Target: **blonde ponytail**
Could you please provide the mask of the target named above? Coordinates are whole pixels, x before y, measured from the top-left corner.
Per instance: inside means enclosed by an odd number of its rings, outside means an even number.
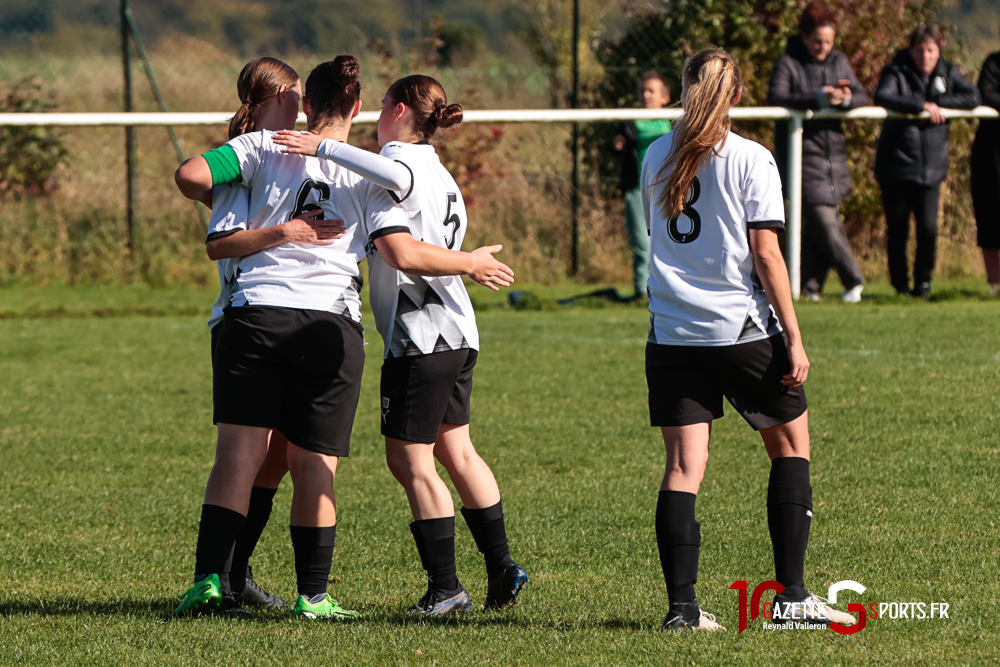
[[[698,171],[718,143],[724,140],[730,128],[729,109],[738,97],[741,87],[738,67],[732,57],[721,49],[707,49],[689,58],[684,67],[682,77],[682,97],[685,114],[674,130],[671,150],[661,166],[653,183],[654,187],[663,185],[657,200],[665,218],[670,219],[680,214]]]

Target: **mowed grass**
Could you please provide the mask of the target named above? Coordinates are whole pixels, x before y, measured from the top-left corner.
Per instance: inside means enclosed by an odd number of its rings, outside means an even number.
[[[850,578],[869,588],[865,596],[843,593],[840,602],[947,602],[949,620],[870,620],[863,632],[846,638],[829,631],[765,632],[758,622],[738,636],[736,579],[756,583],[774,577],[764,506],[769,464],[758,437],[732,410],[714,426],[712,452],[698,507],[703,537],[698,599],[730,629],[724,634],[664,635],[659,629],[667,604],[654,538],[653,517],[664,457],[659,432],[648,427],[643,360],[648,315],[631,306],[522,312],[500,309],[500,298],[483,298],[479,319],[483,345],[473,393],[472,436],[500,482],[513,554],[533,578],[516,609],[441,622],[416,623],[404,612],[425,588],[410,532],[407,500],[384,465],[377,396],[382,344],[368,315],[366,373],[351,455],[338,469],[339,530],[330,593],[366,620],[348,625],[299,624],[287,612],[261,613],[253,621],[187,620],[164,623],[177,595],[190,586],[201,497],[214,454],[207,317],[214,292],[62,289],[0,291],[0,659],[0,664],[238,664],[435,665],[544,664],[824,664],[996,664],[1000,659],[998,470],[1000,465],[1000,301],[962,297],[933,304],[880,296],[854,307],[829,303],[800,305],[799,314],[813,367],[808,384],[813,452],[814,518],[806,568],[806,586],[823,596],[831,583]],[[259,581],[288,600],[294,595],[294,570],[287,523],[292,484],[286,479],[253,563]],[[485,595],[485,571],[468,530],[459,519],[457,545],[460,578],[480,605]],[[563,287],[537,293],[548,298],[587,290]]]

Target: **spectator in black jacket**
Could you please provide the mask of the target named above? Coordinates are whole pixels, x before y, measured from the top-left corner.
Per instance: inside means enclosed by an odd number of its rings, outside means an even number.
[[[978,244],[982,249],[991,295],[1000,292],[1000,120],[982,119],[979,124],[971,155],[972,196],[977,224]],[[1000,111],[1000,51],[987,57],[980,74],[979,87],[983,104]]]
[[[899,294],[911,293],[919,297],[930,297],[932,272],[934,267],[940,187],[948,171],[949,125],[941,108],[972,109],[980,104],[979,91],[963,76],[954,64],[939,56],[945,40],[936,25],[916,28],[910,36],[909,48],[898,52],[882,72],[874,102],[892,111],[915,114],[927,111],[929,119],[891,119],[885,121],[878,142],[874,170],[880,185],[887,222],[888,259],[891,282]],[[913,291],[909,291],[908,264],[906,252],[909,216],[912,211],[916,221],[916,253]]]
[[[830,268],[836,269],[844,288],[842,299],[848,302],[860,301],[864,280],[850,246],[838,206],[849,194],[852,186],[847,161],[846,145],[841,120],[823,120],[806,122],[803,133],[802,192],[804,227],[802,241],[802,297],[812,300],[818,300]],[[768,96],[768,105],[804,110],[856,108],[867,104],[868,98],[843,52],[833,48],[837,21],[826,4],[818,0],[808,4],[800,17],[798,34],[788,40],[785,54],[778,59],[772,72]],[[775,136],[776,156],[787,188],[787,123],[777,123]]]

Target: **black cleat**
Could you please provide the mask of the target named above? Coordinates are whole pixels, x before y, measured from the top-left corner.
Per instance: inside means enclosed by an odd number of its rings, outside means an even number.
[[[723,631],[727,629],[717,622],[715,616],[701,611],[696,600],[689,603],[675,603],[670,605],[670,610],[663,623],[662,630],[676,632],[703,631]]]
[[[485,610],[502,610],[510,607],[517,603],[521,591],[530,580],[525,569],[513,561],[509,561],[502,574],[488,581],[488,590],[485,605]]]
[[[241,606],[239,602],[232,595],[224,595],[216,608],[211,611],[211,615],[218,617],[237,619],[248,619],[252,618],[252,613]]]
[[[235,598],[236,602],[240,605],[252,606],[267,609],[276,609],[286,607],[285,601],[279,597],[264,590],[254,581],[253,577],[252,568],[248,567],[248,570],[244,588]]]
[[[926,299],[930,298],[932,293],[931,284],[928,282],[922,282],[915,285],[911,293],[914,297]]]
[[[410,613],[426,616],[443,616],[454,613],[468,613],[472,605],[470,597],[461,584],[458,589],[451,591],[445,591],[429,588],[423,597],[410,609]]]

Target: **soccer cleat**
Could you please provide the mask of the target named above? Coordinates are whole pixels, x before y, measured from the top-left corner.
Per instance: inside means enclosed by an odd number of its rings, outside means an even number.
[[[218,574],[211,574],[205,579],[197,583],[180,597],[183,602],[172,612],[171,617],[179,617],[186,614],[197,615],[204,612],[212,611],[218,607],[222,598],[222,594]]]
[[[426,616],[443,616],[454,613],[468,613],[472,605],[470,597],[461,584],[456,591],[445,591],[429,588],[423,597],[410,609],[410,613]]]
[[[248,567],[247,575],[244,589],[236,596],[236,602],[242,605],[254,606],[266,609],[273,609],[284,608],[286,605],[285,601],[279,597],[264,590],[257,584],[253,578],[252,568]]]
[[[501,575],[491,579],[488,583],[488,590],[485,605],[485,610],[499,610],[506,609],[517,603],[521,591],[527,583],[530,583],[526,570],[515,562],[509,561]]]
[[[915,285],[912,291],[912,296],[919,298],[930,298],[932,293],[931,284],[928,282],[922,282],[916,285]]]
[[[242,607],[235,597],[228,595],[224,595],[217,606],[211,612],[212,615],[218,617],[240,619],[247,619],[252,617],[251,612]]]
[[[800,601],[781,595],[776,595],[772,607],[773,616],[772,621],[779,624],[796,623],[808,623],[822,625],[837,623],[841,625],[853,625],[858,621],[851,615],[830,607],[827,600],[814,594],[806,593],[806,597]]]
[[[718,623],[714,615],[703,611],[699,607],[697,601],[689,603],[678,603],[670,605],[670,610],[663,623],[662,630],[676,632],[703,631],[726,631],[725,627]]]
[[[842,301],[846,303],[859,303],[861,300],[861,294],[865,285],[856,285],[855,287],[844,291],[841,297]]]
[[[820,301],[820,295],[815,292],[805,292],[801,294],[800,299],[811,302],[816,303]]]
[[[336,600],[332,600],[327,594],[320,602],[312,602],[305,595],[299,595],[293,610],[293,617],[314,620],[351,620],[359,617],[360,613],[341,608]]]

